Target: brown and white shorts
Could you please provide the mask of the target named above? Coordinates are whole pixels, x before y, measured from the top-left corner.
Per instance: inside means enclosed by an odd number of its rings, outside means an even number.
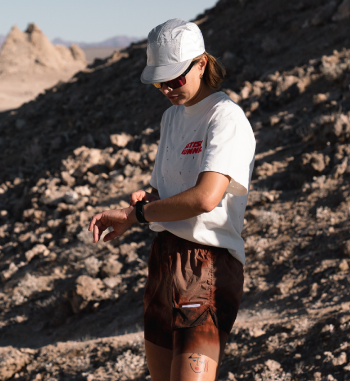
[[[157,345],[167,348],[172,350],[172,332],[179,329],[199,326],[209,321],[213,322],[218,329],[230,333],[235,320],[242,297],[244,276],[242,264],[229,253],[227,249],[194,243],[178,237],[165,231],[157,234],[153,242],[149,262],[149,273],[144,296],[144,329],[145,339]]]

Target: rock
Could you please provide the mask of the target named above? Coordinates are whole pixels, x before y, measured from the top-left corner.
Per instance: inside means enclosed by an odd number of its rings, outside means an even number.
[[[91,256],[84,261],[86,272],[92,277],[96,277],[96,276],[99,272],[102,262],[97,259],[96,257],[92,256]]]
[[[282,370],[281,364],[274,360],[273,360],[270,359],[265,362],[266,367],[272,372],[274,372]]]
[[[321,72],[325,75],[326,79],[330,81],[335,81],[342,77],[343,77],[347,65],[341,65],[339,62],[339,57],[334,55],[332,56],[323,56],[321,60],[321,64],[320,68]]]
[[[329,93],[325,94],[320,93],[313,96],[313,104],[316,105],[323,103],[327,101],[329,97]]]
[[[319,289],[318,283],[313,283],[310,289],[310,294],[312,297],[316,297],[318,292],[318,287]]]
[[[28,209],[23,211],[23,215],[22,216],[24,220],[28,220],[41,221],[45,219],[46,213],[45,211],[33,209]]]
[[[276,286],[274,290],[277,295],[287,295],[293,284],[291,283],[293,282],[287,283],[288,282],[283,282],[277,285]]]
[[[75,192],[81,196],[90,196],[91,194],[91,192],[88,186],[86,185],[84,186],[78,186],[74,188]]]
[[[69,204],[76,204],[79,200],[79,196],[77,192],[75,191],[68,191],[70,192],[66,192],[63,197],[64,201]]]
[[[74,176],[77,177],[82,177],[88,170],[91,167],[98,164],[101,157],[101,151],[98,149],[92,148],[90,149],[84,146],[82,146],[73,151],[76,157],[76,161],[78,162],[78,165],[74,172]]]
[[[141,154],[142,153],[131,151],[126,156],[128,162],[132,165],[138,165],[140,164]]]
[[[83,229],[77,234],[77,236],[78,240],[83,243],[86,244],[92,244],[93,242],[93,237],[92,232],[88,232],[87,227]]]
[[[27,262],[29,262],[36,256],[47,256],[51,253],[50,252],[45,245],[41,244],[37,244],[30,250],[25,253],[25,255]]]
[[[157,152],[157,148],[156,150],[150,151],[148,152],[147,157],[148,161],[152,163],[153,162],[155,161]]]
[[[67,185],[71,187],[73,187],[75,184],[75,178],[68,173],[70,172],[64,171],[60,173],[62,174],[61,175],[63,184]]]
[[[122,283],[122,278],[119,276],[114,276],[112,277],[108,277],[103,279],[103,282],[108,288],[112,289],[116,287],[117,286]]]
[[[108,277],[112,277],[119,274],[123,266],[117,259],[113,257],[109,257],[109,258],[105,260],[101,268],[101,272],[103,276]]]
[[[282,216],[275,212],[262,210],[258,212],[255,216],[258,222],[261,226],[266,228],[267,227],[271,226],[278,227],[283,219],[283,216]]]
[[[74,60],[79,61],[85,62],[86,60],[84,51],[77,45],[76,44],[72,44],[69,49],[71,53]]]
[[[253,89],[253,87],[250,82],[246,81],[245,80],[243,88],[241,89],[240,94],[241,99],[245,99],[249,98],[250,93]]]
[[[53,279],[49,276],[42,276],[36,277],[28,273],[27,273],[23,279],[18,283],[13,292],[12,300],[15,305],[19,305],[31,298],[36,294],[45,291],[50,291]]]
[[[70,301],[72,308],[74,313],[78,313],[82,310],[86,308],[89,302],[97,299],[103,295],[101,290],[105,287],[100,279],[95,279],[85,275],[82,275],[77,278],[74,290],[72,296],[69,301]]]
[[[322,379],[321,381],[338,381],[331,375],[329,375],[323,378]]]
[[[116,134],[110,135],[110,140],[113,146],[115,146],[121,148],[125,147],[133,138],[131,135],[124,133],[120,134]]]
[[[336,117],[334,125],[334,132],[337,137],[339,137],[341,134],[348,133],[350,132],[350,120],[349,116],[344,114],[341,114]]]
[[[126,165],[124,170],[123,172],[126,177],[132,177],[140,175],[142,173],[142,169],[139,167],[128,164],[129,165]]]
[[[23,353],[17,349],[16,349],[11,346],[5,347],[0,347],[0,379],[4,381],[8,380],[21,370],[28,364],[31,362],[31,357],[28,353]]]
[[[340,352],[342,353],[338,356],[340,357],[334,357],[332,360],[332,364],[335,366],[340,366],[347,363],[347,354],[344,352]]]
[[[232,381],[237,381],[237,380],[233,373],[232,372],[228,372],[227,379],[227,380]]]
[[[1,272],[1,280],[4,282],[11,278],[13,274],[14,274],[18,271],[18,267],[13,263],[11,263],[8,269]]]
[[[249,330],[249,334],[253,337],[259,337],[267,333],[265,332],[267,331],[265,331],[258,327],[254,327]]]
[[[321,153],[313,152],[315,153],[306,153],[302,155],[302,165],[304,166],[309,165],[314,170],[318,172],[322,172],[326,167],[329,163],[330,159],[328,156],[325,156]]]
[[[283,93],[290,89],[292,85],[300,83],[299,82],[299,78],[295,76],[289,75],[285,76],[281,76],[278,80],[276,90],[276,96],[278,97]]]
[[[344,259],[340,262],[339,266],[339,270],[343,272],[345,272],[349,270],[349,265],[347,260],[345,259]]]
[[[333,169],[332,173],[334,178],[336,178],[336,179],[340,177],[344,174],[348,167],[348,157],[345,157],[342,162],[341,164],[336,165]]]
[[[43,204],[48,205],[57,206],[62,200],[66,192],[65,191],[57,190],[46,189],[44,193],[41,197],[40,200]]]
[[[64,46],[55,47],[35,24],[30,24],[25,32],[20,31],[16,26],[10,31],[0,52],[0,72],[12,74],[25,72],[30,73],[45,73],[49,69],[53,71],[63,70],[73,63],[78,63],[76,69],[82,69],[86,64],[84,53],[78,48],[74,48],[70,50]]]
[[[273,126],[279,123],[280,121],[280,117],[278,115],[274,115],[270,117],[270,122],[271,126]]]
[[[116,170],[109,173],[110,178],[114,185],[116,184],[120,184],[122,187],[122,183],[124,179],[124,176],[122,174],[123,170],[121,169],[117,170]]]
[[[350,18],[350,0],[342,0],[344,1],[340,4],[335,13],[332,17],[332,21],[336,21],[334,22],[340,21],[345,19]]]
[[[259,102],[257,101],[255,101],[251,103],[250,110],[252,112],[256,111],[259,107]]]
[[[343,242],[343,251],[344,255],[348,256],[349,258],[350,256],[350,240]]]
[[[233,91],[229,89],[224,89],[223,91],[229,96],[231,100],[238,104],[241,100],[242,99],[240,95]]]

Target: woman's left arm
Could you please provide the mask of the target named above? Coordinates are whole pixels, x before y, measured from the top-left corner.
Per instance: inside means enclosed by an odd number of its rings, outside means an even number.
[[[224,194],[230,181],[230,177],[216,172],[202,172],[199,175],[195,186],[185,191],[171,197],[151,202],[148,204],[144,205],[144,216],[147,221],[153,222],[155,221],[160,222],[177,221],[186,219],[200,215],[200,214],[209,212],[217,206],[223,197]],[[104,241],[108,241],[124,233],[134,223],[137,221],[134,205],[124,209],[105,211],[94,216],[91,221],[89,227],[89,231],[93,230],[94,243],[98,241],[103,231],[112,226],[114,230],[104,237]]]
[[[195,186],[185,191],[171,197],[150,203],[144,206],[144,216],[149,221],[165,222],[183,220],[209,212],[217,206],[221,200],[226,190],[230,180],[230,177],[216,172],[202,172],[199,175]]]

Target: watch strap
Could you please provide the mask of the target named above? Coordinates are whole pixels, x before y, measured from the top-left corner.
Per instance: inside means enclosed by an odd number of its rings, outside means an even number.
[[[137,201],[135,205],[136,211],[136,216],[137,220],[141,223],[148,223],[150,222],[146,220],[144,216],[144,211],[143,209],[144,205],[148,203],[148,201]]]

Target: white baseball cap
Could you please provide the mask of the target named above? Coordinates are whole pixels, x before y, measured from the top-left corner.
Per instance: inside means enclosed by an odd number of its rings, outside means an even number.
[[[152,29],[148,36],[147,55],[147,65],[143,71],[141,77],[141,82],[147,84],[158,82],[165,82],[180,76],[189,66],[194,58],[204,53],[205,49],[204,40],[201,32],[199,28],[195,23],[189,22],[179,19],[172,19]]]

